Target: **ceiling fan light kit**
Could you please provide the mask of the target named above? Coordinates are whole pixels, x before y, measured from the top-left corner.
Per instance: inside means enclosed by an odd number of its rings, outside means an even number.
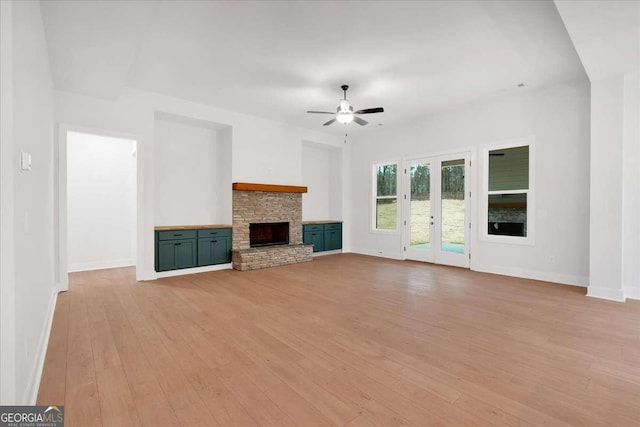
[[[340,111],[342,112],[338,112],[336,119],[339,123],[345,124],[345,125],[353,121],[354,117],[352,113],[347,111],[348,112]]]
[[[335,113],[320,111],[307,111],[307,113],[320,114],[332,114],[336,116],[322,125],[325,126],[329,125],[337,121],[338,122],[345,125],[353,121],[362,126],[367,125],[368,122],[358,117],[359,114],[368,114],[384,112],[384,108],[380,107],[358,110],[354,112],[353,108],[350,104],[346,97],[346,92],[350,86],[342,84],[341,89],[343,90],[344,96],[340,101]]]

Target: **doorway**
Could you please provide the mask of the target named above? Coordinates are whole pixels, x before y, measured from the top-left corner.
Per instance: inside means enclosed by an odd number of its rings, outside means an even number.
[[[459,153],[413,159],[405,161],[404,200],[404,225],[405,259],[429,262],[469,268],[469,234],[470,222],[469,181],[470,152]]]
[[[65,129],[61,132],[60,145],[59,209],[60,213],[60,270],[63,289],[69,272],[132,266],[137,264],[138,193],[137,188],[137,139],[84,130]]]

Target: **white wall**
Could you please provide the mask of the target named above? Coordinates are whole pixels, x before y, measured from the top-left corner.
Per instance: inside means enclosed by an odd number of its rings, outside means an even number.
[[[39,2],[2,2],[2,116],[2,214],[2,298],[2,404],[33,404],[46,348],[49,328],[55,302],[53,208],[53,94],[47,49]],[[32,171],[18,171],[18,160],[21,149],[32,154]],[[5,314],[5,302],[14,306]],[[5,216],[9,208],[12,212],[9,217]],[[7,41],[12,42],[8,48]]]
[[[303,194],[302,203],[303,221],[317,220],[342,220],[343,215],[342,208],[342,148],[308,142],[304,142],[302,148],[302,185],[308,186],[308,193]]]
[[[351,190],[353,251],[396,258],[403,258],[401,233],[387,234],[371,231],[371,166],[373,162],[391,161],[466,148],[476,151],[479,146],[530,136],[534,136],[536,155],[535,164],[536,232],[534,245],[515,245],[487,242],[478,240],[478,229],[483,226],[477,222],[480,181],[479,159],[475,159],[471,174],[473,195],[471,199],[473,220],[471,247],[471,265],[473,269],[586,286],[588,279],[589,241],[589,86],[586,80],[578,82],[506,96],[428,118],[418,126],[372,132],[358,137],[353,146],[351,156],[352,186]]]
[[[609,77],[592,82],[591,131],[591,201],[592,205],[590,255],[590,281],[588,295],[620,301],[629,298],[640,299],[640,213],[640,174],[638,166],[640,162],[640,91],[638,81],[639,72]]]
[[[230,207],[230,200],[223,199],[223,187],[231,187],[231,182],[222,179],[222,169],[224,164],[229,164],[231,159],[223,157],[225,153],[216,130],[165,120],[155,121],[155,203],[156,225],[218,224],[222,223],[223,213]]]
[[[622,156],[623,166],[623,191],[622,196],[623,200],[622,247],[623,257],[622,276],[624,295],[628,298],[640,299],[640,71],[633,73],[628,73],[624,78],[624,113],[623,150]]]
[[[619,76],[591,83],[591,166],[590,195],[591,202],[590,251],[590,272],[589,295],[620,301],[624,300],[622,285],[622,196],[623,174],[622,161],[623,139],[623,108],[624,82]]]
[[[0,184],[0,342],[0,405],[15,404],[15,366],[16,354],[14,345],[16,333],[15,328],[15,278],[13,196],[14,167],[13,144],[13,33],[13,4],[9,2],[0,2]]]
[[[135,203],[136,199],[136,142],[129,139],[118,138],[74,132],[69,132],[67,136],[67,213],[68,259],[69,271],[75,271],[135,265],[136,209]]]
[[[231,127],[226,136],[232,135],[231,154],[231,182],[252,182],[295,185],[302,185],[302,141],[310,141],[340,147],[343,141],[338,137],[318,131],[305,129],[161,95],[134,90],[127,90],[116,100],[105,100],[64,92],[55,92],[55,112],[57,121],[68,125],[100,129],[139,136],[138,155],[138,208],[139,214],[138,233],[137,274],[139,279],[151,279],[157,277],[154,268],[154,240],[153,227],[157,225],[155,203],[156,186],[155,153],[156,149],[155,134],[155,112],[159,111],[168,114],[216,123],[223,123]],[[349,185],[348,178],[342,181],[343,188]],[[223,219],[227,224],[231,219],[229,211],[227,219]]]

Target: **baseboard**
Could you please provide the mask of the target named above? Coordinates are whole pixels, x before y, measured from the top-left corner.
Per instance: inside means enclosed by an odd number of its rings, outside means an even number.
[[[31,373],[29,377],[30,378],[23,397],[22,402],[27,405],[35,405],[36,403],[38,393],[46,356],[53,320],[58,294],[58,290],[54,289],[50,299],[45,326],[41,334],[37,349],[35,353],[37,356]]]
[[[619,302],[625,302],[625,295],[621,289],[614,289],[598,287],[590,286],[588,288],[587,296],[597,298]]]
[[[98,261],[94,262],[84,263],[69,264],[68,269],[69,272],[74,272],[115,268],[134,266],[136,265],[135,259],[119,259],[117,260]]]
[[[397,260],[401,260],[403,259],[402,254],[395,255],[381,251],[372,251],[360,249],[352,249],[351,253],[355,253],[358,254],[378,257]]]
[[[535,280],[550,282],[566,285],[584,287],[588,287],[588,277],[586,276],[569,275],[565,274],[532,270],[528,270],[516,268],[499,266],[494,266],[475,263],[471,269],[475,271],[494,274],[516,277]]]
[[[154,278],[148,280],[154,280],[154,279],[170,277],[201,273],[222,270],[231,269],[233,268],[232,263],[227,263],[225,264],[221,264],[210,266],[190,268],[160,272],[156,273]]]
[[[325,251],[319,252],[315,252],[311,255],[314,257],[318,257],[327,255],[331,255],[343,253],[343,251],[339,249],[337,250]]]
[[[625,286],[624,294],[625,298],[640,300],[640,286],[634,287],[627,286],[626,288]]]

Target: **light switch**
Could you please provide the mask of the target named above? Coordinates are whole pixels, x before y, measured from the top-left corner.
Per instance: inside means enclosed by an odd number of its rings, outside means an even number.
[[[21,150],[20,155],[20,169],[23,171],[30,171],[31,169],[31,155],[30,153],[22,152]]]

